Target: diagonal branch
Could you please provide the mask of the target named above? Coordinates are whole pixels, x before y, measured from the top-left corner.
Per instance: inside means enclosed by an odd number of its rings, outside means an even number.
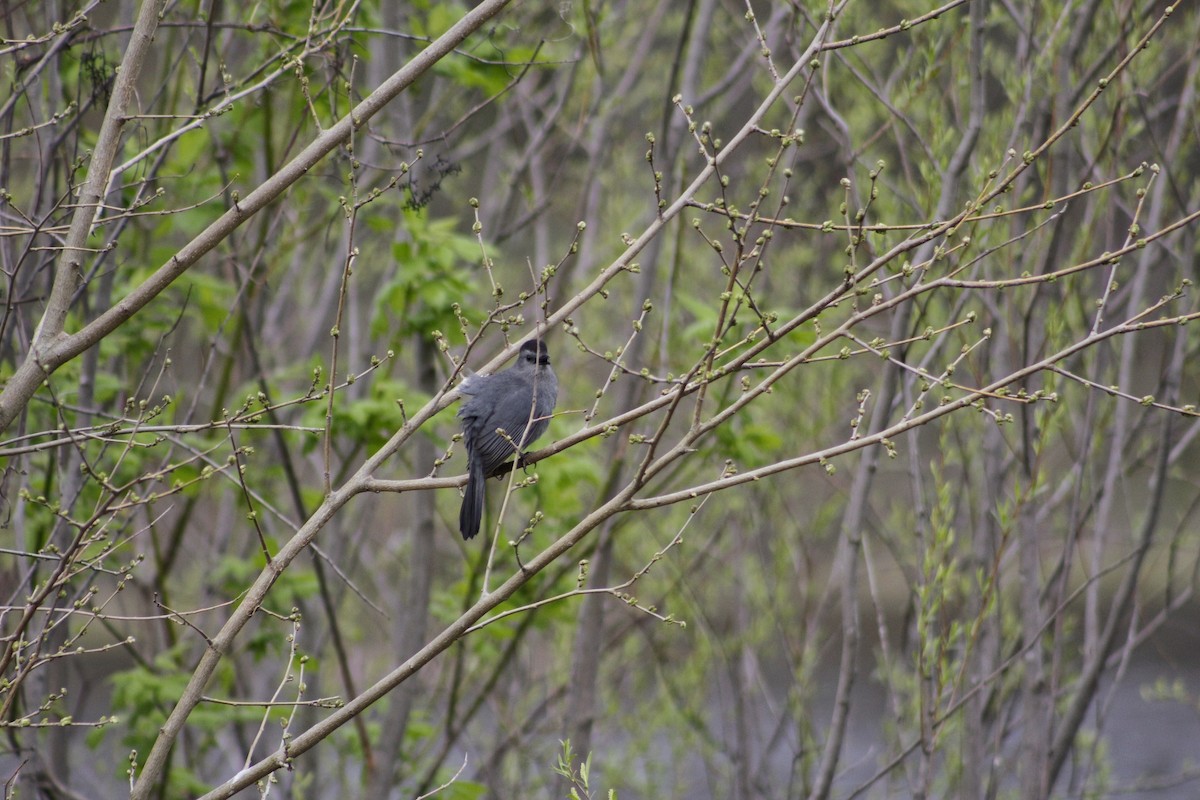
[[[131,316],[252,215],[277,197],[379,110],[506,5],[510,0],[485,0],[360,102],[352,112],[319,136],[296,157],[184,247],[143,284],[78,333],[64,338],[54,355],[61,360],[25,363],[0,395],[0,430],[16,415],[7,403],[21,372],[32,369],[38,383],[54,368],[92,345]],[[237,611],[223,627],[203,655],[181,697],[164,724],[131,793],[131,800],[146,800],[165,772],[171,751],[192,710],[196,707],[220,660],[285,567],[311,542],[317,532],[352,496],[362,490],[367,468],[373,469],[378,459],[371,459],[347,486],[329,494],[316,512],[289,541],[253,585]],[[15,396],[23,408],[37,384],[24,395]]]
[[[89,169],[77,201],[69,230],[56,267],[54,282],[46,309],[34,335],[26,363],[37,362],[40,349],[50,347],[62,333],[72,298],[81,280],[85,245],[108,184],[108,175],[119,148],[122,129],[129,118],[126,113],[135,93],[135,85],[149,50],[157,25],[160,0],[143,0],[130,40],[116,76],[110,102],[106,111],[91,158]],[[0,408],[7,412],[9,405],[0,402]],[[5,415],[0,429],[11,420]]]
[[[296,157],[234,205],[175,254],[139,286],[76,333],[64,334],[62,330],[75,282],[59,276],[42,329],[28,355],[0,393],[0,430],[4,430],[19,415],[43,381],[59,367],[93,346],[133,316],[237,228],[278,197],[387,104],[511,1],[485,0],[362,100],[350,113],[314,139]],[[113,160],[111,154],[101,170],[95,162],[89,174],[88,185],[104,186]],[[76,215],[79,226],[89,225],[96,200],[83,197]],[[69,238],[63,260],[69,260],[87,237]],[[141,16],[158,16],[152,2],[146,1]],[[126,65],[122,65],[121,79],[125,77]],[[134,41],[141,41],[135,29]]]

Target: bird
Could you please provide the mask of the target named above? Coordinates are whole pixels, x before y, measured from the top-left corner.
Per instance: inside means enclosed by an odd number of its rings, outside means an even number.
[[[485,495],[485,480],[511,456],[516,455],[545,432],[557,402],[558,380],[551,366],[548,350],[539,338],[522,342],[515,364],[507,369],[491,375],[470,374],[459,387],[465,399],[457,414],[462,426],[468,461],[468,479],[459,516],[460,531],[465,541],[473,538],[480,531]]]

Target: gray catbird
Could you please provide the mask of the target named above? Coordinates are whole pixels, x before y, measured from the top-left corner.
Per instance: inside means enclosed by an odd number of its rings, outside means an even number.
[[[465,540],[474,537],[480,530],[485,494],[485,480],[511,456],[518,453],[544,433],[557,401],[557,379],[551,367],[548,352],[539,339],[522,343],[516,363],[509,368],[493,375],[470,375],[460,386],[466,398],[458,413],[462,425],[468,459],[468,480],[460,513],[460,530]]]

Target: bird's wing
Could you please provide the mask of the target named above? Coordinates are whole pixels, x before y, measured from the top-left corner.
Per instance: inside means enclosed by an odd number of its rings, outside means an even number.
[[[466,373],[460,385],[460,391],[465,395],[474,395],[481,391],[490,376],[482,375],[466,369]]]
[[[498,467],[514,454],[515,450],[509,439],[501,436],[491,430],[480,436],[476,444],[476,452],[484,466],[485,473],[489,473]],[[510,437],[515,442],[519,440],[514,437]]]
[[[513,415],[504,412],[502,408],[493,408],[486,416],[480,416],[477,420],[475,430],[479,432],[472,442],[476,452],[484,463],[486,472],[490,472],[502,464],[505,460],[514,455],[525,431],[528,411],[513,425]],[[528,445],[531,440],[527,435],[525,444]],[[505,429],[503,434],[496,432],[501,428]]]

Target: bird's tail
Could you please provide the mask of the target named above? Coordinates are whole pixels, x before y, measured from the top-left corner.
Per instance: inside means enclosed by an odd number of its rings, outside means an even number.
[[[471,458],[469,465],[469,475],[460,512],[460,530],[464,540],[468,540],[477,535],[480,529],[484,505],[485,489],[485,478],[482,460],[477,458]]]

